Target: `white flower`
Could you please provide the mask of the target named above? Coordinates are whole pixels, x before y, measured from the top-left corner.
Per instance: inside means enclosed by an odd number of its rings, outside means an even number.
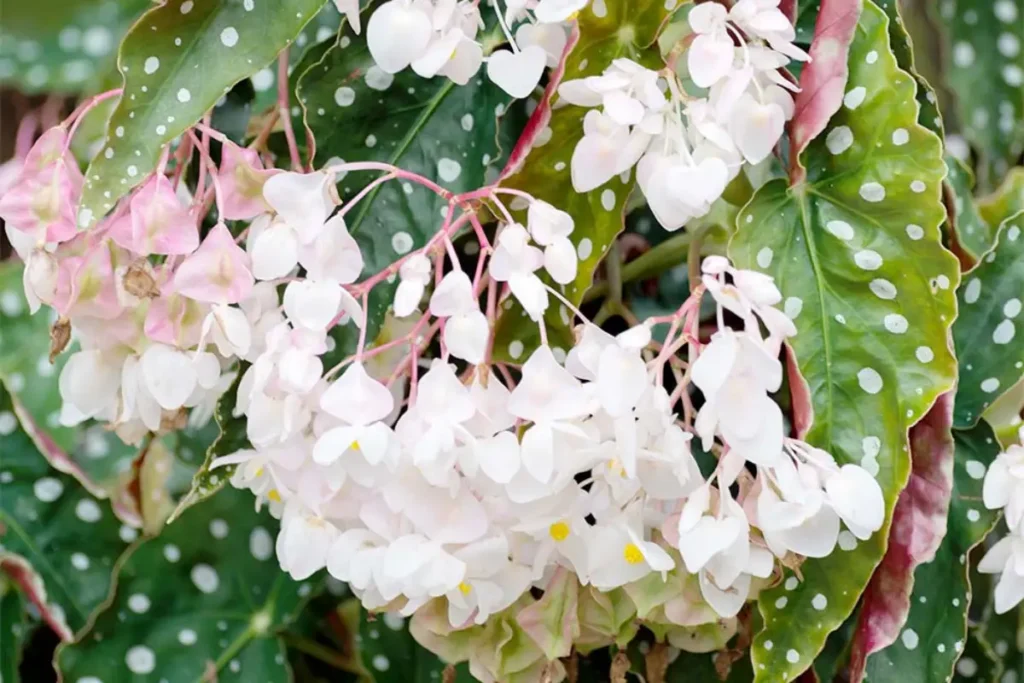
[[[368,23],[367,30],[367,44],[374,61],[383,71],[393,74],[403,70],[423,54],[429,43],[433,33],[431,18],[425,9],[429,10],[430,4],[411,0],[391,0],[382,4],[375,10]]]
[[[569,20],[576,14],[588,5],[590,0],[540,0],[536,5],[533,11],[537,21],[543,24],[548,24],[561,22]]]
[[[616,123],[609,115],[590,110],[584,118],[584,136],[576,145],[570,163],[571,176],[574,189],[578,192],[588,192],[604,184],[616,176],[633,167],[645,152],[652,136],[635,126],[631,132],[629,126]]]
[[[589,578],[591,583],[600,590],[607,591],[639,579],[651,572],[667,572],[673,569],[675,564],[670,555],[656,543],[644,539],[638,519],[626,512],[621,518],[606,525],[597,525],[591,533],[589,560]]]
[[[987,509],[1005,508],[1007,524],[1013,532],[1021,529],[1024,518],[1024,445],[1014,444],[1009,447],[1006,452],[999,454],[986,472],[983,490],[983,501]]]
[[[706,88],[712,86],[727,75],[733,64],[735,50],[733,41],[727,30],[727,11],[724,6],[716,3],[703,3],[693,7],[690,11],[688,18],[691,28],[697,34],[687,52],[687,63],[690,76],[696,85]]]
[[[334,525],[312,512],[303,508],[297,503],[286,505],[276,545],[277,556],[282,569],[290,574],[294,580],[301,581],[311,576],[317,571],[326,566],[328,550],[339,532]]]
[[[706,401],[698,413],[695,429],[709,449],[717,428],[727,445],[747,460],[759,465],[773,466],[781,458],[783,439],[783,417],[778,405],[767,395],[781,386],[782,371],[780,362],[765,350],[759,340],[744,332],[739,334],[727,328],[716,333],[692,366],[693,383],[702,390]]]
[[[430,313],[436,316],[447,318],[442,338],[449,353],[472,364],[478,364],[484,361],[490,330],[486,317],[480,310],[468,276],[462,270],[453,270],[445,276],[435,289],[430,301]]]
[[[1002,614],[1009,611],[1024,599],[1024,538],[1017,534],[1012,533],[994,544],[979,563],[978,570],[983,573],[1001,573],[994,592],[996,614]]]
[[[344,16],[357,35],[361,33],[361,26],[359,10],[359,0],[333,0],[335,6],[338,12]]]
[[[447,592],[449,622],[453,628],[463,627],[472,617],[473,624],[484,624],[490,615],[500,611],[512,604],[529,587],[531,576],[528,568],[509,562],[509,544],[504,536],[497,536],[474,543],[454,552],[454,556],[466,565],[465,576],[455,589]]]
[[[573,219],[569,214],[556,208],[545,202],[539,200],[532,202],[528,210],[528,226],[529,232],[535,242],[544,248],[544,268],[558,284],[568,284],[574,280],[577,272],[577,256],[576,249],[568,238],[574,227]]]
[[[544,261],[544,254],[530,243],[529,235],[524,227],[516,223],[504,226],[499,235],[496,248],[489,265],[489,272],[496,281],[508,283],[513,294],[533,320],[539,320],[548,306],[548,293],[535,271],[539,269]]]
[[[431,274],[431,265],[429,259],[421,253],[416,253],[403,263],[399,270],[400,282],[395,294],[394,303],[394,316],[401,318],[412,314],[418,307],[426,286],[429,282]]]
[[[361,362],[352,363],[345,371],[320,397],[320,408],[344,422],[343,426],[330,429],[320,436],[313,451],[313,460],[327,466],[347,453],[358,452],[372,465],[391,459],[389,452],[392,447],[392,432],[382,421],[393,409],[394,399],[391,393],[384,385],[369,377]]]
[[[555,430],[578,435],[579,431],[571,422],[586,413],[586,395],[578,380],[556,361],[549,346],[540,346],[522,367],[522,379],[509,398],[508,411],[519,418],[532,421],[533,425],[522,437],[522,460],[524,469],[539,482],[548,483],[554,471]]]
[[[443,452],[451,452],[455,447],[457,437],[468,438],[469,433],[462,425],[474,416],[475,408],[469,389],[459,381],[452,365],[435,358],[429,371],[422,376],[418,385],[415,405],[399,420],[398,431],[409,428],[407,424],[412,423],[411,433],[415,440],[410,445],[414,464],[433,463]]]

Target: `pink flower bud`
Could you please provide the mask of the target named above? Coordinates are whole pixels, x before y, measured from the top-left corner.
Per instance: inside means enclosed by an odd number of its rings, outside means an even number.
[[[265,170],[258,154],[255,150],[240,147],[230,142],[226,142],[223,147],[220,171],[218,175],[221,189],[223,220],[248,220],[271,209],[263,198],[263,184],[279,170],[274,169]]]
[[[198,249],[177,268],[173,283],[175,291],[191,299],[207,303],[236,303],[248,297],[252,290],[254,283],[248,255],[236,244],[231,234],[223,223],[218,223],[208,234]]]

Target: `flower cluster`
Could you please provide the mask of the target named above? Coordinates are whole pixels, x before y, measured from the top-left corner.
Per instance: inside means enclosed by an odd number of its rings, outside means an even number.
[[[96,225],[76,209],[84,180],[69,153],[70,127],[63,123],[38,139],[0,203],[10,239],[25,261],[25,288],[35,311],[44,303],[57,311],[53,353],[61,352],[73,334],[82,347],[70,357],[60,377],[64,424],[104,420],[127,442],[209,417],[218,399],[232,386],[235,417],[243,417],[249,446],[212,462],[282,522],[275,549],[282,568],[298,581],[323,569],[348,584],[367,608],[419,616],[423,639],[530,612],[534,591],[570,582],[596,601],[613,601],[652,580],[670,588],[656,609],[637,615],[668,633],[733,622],[741,607],[784,566],[831,553],[844,533],[865,540],[885,522],[881,489],[869,473],[789,435],[773,394],[782,387],[782,345],[797,329],[777,305],[782,298],[771,278],[708,256],[690,297],[672,314],[646,319],[614,335],[591,323],[563,293],[580,271],[573,216],[527,193],[494,185],[456,195],[415,173],[377,162],[338,163],[316,171],[280,171],[202,123],[187,132],[175,153]],[[770,153],[793,104],[777,71],[787,55],[803,57],[792,45],[792,29],[770,0],[739,0],[730,11],[709,2],[692,9],[691,79],[710,91],[705,99],[685,96],[675,76],[664,77],[623,58],[602,75],[562,84],[561,98],[590,108],[572,162],[573,184],[584,192],[637,165],[639,183],[660,221],[671,230],[706,212],[744,162],[758,163]],[[378,68],[467,81],[483,62],[477,3],[436,0],[391,0],[379,6],[365,27]],[[419,184],[448,203],[443,223],[425,242],[372,273],[345,216],[378,185],[395,180]],[[566,46],[565,25],[587,0],[516,0],[494,10],[513,48],[487,56],[487,75],[512,95],[526,96]],[[521,367],[495,358],[498,312],[518,302],[539,330],[539,341],[508,353]],[[383,334],[370,339],[370,296],[394,285]],[[337,197],[337,179],[354,170],[383,173],[344,203]],[[571,349],[548,343],[548,313],[554,307],[576,333]],[[714,333],[701,337],[701,303],[708,294],[715,302]],[[476,266],[464,267],[454,243],[462,235],[475,243]],[[194,197],[181,180],[194,154],[200,166]],[[358,32],[358,3],[336,0]],[[328,369],[324,359],[340,342],[347,356]],[[498,219],[492,230],[481,224],[481,203]],[[615,637],[588,632],[580,638],[594,646]],[[220,142],[219,165],[209,153],[210,139]],[[490,680],[502,678],[490,664],[481,664]]]
[[[555,67],[567,42],[567,22],[588,4],[590,0],[506,0],[503,13],[498,2],[491,3],[498,23],[509,44],[509,49],[499,49],[486,56],[476,34],[484,24],[478,2],[461,0],[389,0],[375,10],[367,25],[367,45],[378,68],[391,75],[410,67],[421,77],[444,76],[460,86],[468,83],[486,60],[486,74],[491,81],[513,97],[524,98],[531,94],[542,78],[545,67]],[[360,28],[357,3],[352,0],[335,0],[339,10],[345,13],[357,33]]]
[[[978,565],[978,570],[983,573],[1001,574],[994,592],[995,611],[1000,614],[1007,612],[1024,600],[1024,427],[1019,432],[1019,443],[1010,446],[1007,451],[997,456],[985,475],[983,490],[983,501],[987,509],[1000,509],[1004,511],[1009,533],[992,546]]]
[[[700,97],[688,94],[671,69],[655,72],[624,58],[616,59],[601,75],[563,82],[558,91],[562,101],[594,109],[584,119],[584,136],[575,147],[571,162],[572,182],[578,192],[590,191],[636,166],[638,183],[658,221],[668,230],[676,230],[694,218],[704,216],[745,163],[757,164],[767,159],[781,137],[786,121],[793,117],[795,85],[780,71],[791,59],[806,60],[810,57],[792,43],[796,33],[775,0],[740,0],[729,10],[714,1],[693,6],[688,18],[695,37],[686,55],[690,81],[705,93]]]

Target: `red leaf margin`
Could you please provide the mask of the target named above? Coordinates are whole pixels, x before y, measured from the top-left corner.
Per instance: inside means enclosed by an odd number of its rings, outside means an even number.
[[[887,551],[862,596],[862,605],[851,647],[848,681],[858,683],[863,680],[868,656],[894,643],[908,615],[916,567],[932,560],[947,531],[947,518],[953,489],[954,445],[952,432],[953,412],[953,392],[947,392],[939,397],[926,415],[911,428],[909,436],[912,464],[911,475],[895,506]]]
[[[799,158],[809,143],[823,131],[828,121],[841,105],[849,73],[847,63],[849,50],[863,6],[863,0],[823,0],[817,17],[813,39],[809,52],[811,60],[802,71],[799,84],[801,89],[795,98],[794,115],[790,123],[790,178],[792,186],[802,182],[806,175],[806,169],[802,165]]]
[[[141,528],[143,524],[140,512],[140,506],[130,490],[116,491],[109,491],[91,478],[53,439],[39,424],[13,393],[11,395],[13,409],[21,426],[42,455],[53,468],[72,477],[95,498],[102,500],[109,500],[115,516],[130,527]]]

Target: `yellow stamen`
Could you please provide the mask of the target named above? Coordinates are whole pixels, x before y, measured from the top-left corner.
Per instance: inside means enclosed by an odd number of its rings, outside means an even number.
[[[638,546],[632,543],[627,543],[624,549],[623,555],[627,563],[633,565],[641,563],[644,560],[643,555]]]
[[[459,591],[464,595],[468,595],[472,589],[470,585],[465,582],[461,582],[458,586]]]
[[[360,445],[358,441],[353,441],[350,445],[349,449],[356,451],[360,451]]]
[[[570,535],[570,527],[564,522],[560,521],[550,525],[549,532],[550,537],[557,542],[563,541]]]
[[[271,489],[267,495],[270,500],[274,502],[281,502],[281,497],[277,489]]]

